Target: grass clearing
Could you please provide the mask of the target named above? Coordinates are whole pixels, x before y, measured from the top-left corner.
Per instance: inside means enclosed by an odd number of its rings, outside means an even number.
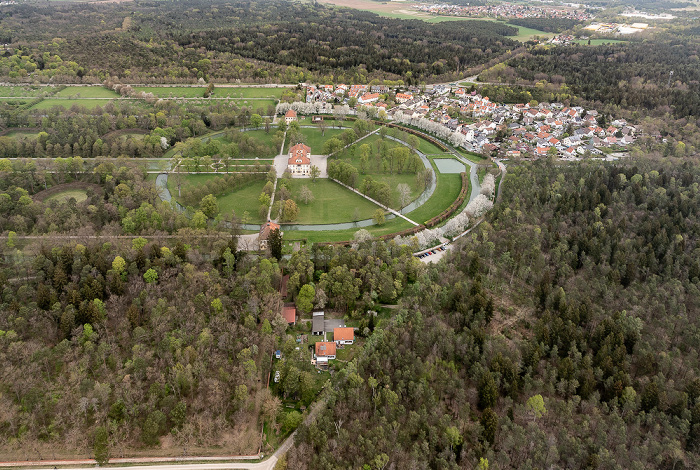
[[[74,189],[70,189],[68,190],[62,191],[46,199],[46,201],[55,200],[62,202],[70,200],[71,198],[75,199],[78,203],[86,200],[88,196],[86,190]]]
[[[78,98],[116,98],[120,96],[118,93],[100,86],[68,86],[54,95],[55,97]]]
[[[301,224],[319,224],[351,222],[355,219],[360,220],[372,218],[374,212],[378,206],[334,182],[326,179],[317,179],[314,183],[309,179],[290,179],[288,187],[299,209],[299,216],[294,223]],[[310,189],[314,196],[314,201],[306,205],[299,199],[299,194],[303,185]],[[278,180],[278,189],[282,182]]]
[[[39,133],[40,132],[22,131],[13,131],[5,135],[6,137],[10,137],[20,139],[18,138],[36,139]]]

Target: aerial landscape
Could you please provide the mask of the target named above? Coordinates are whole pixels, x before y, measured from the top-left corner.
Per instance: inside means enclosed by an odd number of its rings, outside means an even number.
[[[471,0],[433,2],[354,0],[9,0],[0,7],[0,467],[40,469],[138,468],[157,465],[165,470],[700,469],[700,1],[590,0],[586,2]]]

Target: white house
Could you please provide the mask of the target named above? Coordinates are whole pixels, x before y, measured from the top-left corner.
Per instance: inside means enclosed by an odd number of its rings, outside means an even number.
[[[311,164],[310,155],[310,148],[302,143],[298,143],[290,148],[288,163],[288,169],[293,176],[306,176],[310,175]]]

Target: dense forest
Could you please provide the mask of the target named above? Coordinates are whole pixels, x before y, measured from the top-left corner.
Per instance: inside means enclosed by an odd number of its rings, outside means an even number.
[[[509,68],[516,76],[533,82],[542,79],[550,82],[554,76],[563,80],[573,93],[587,100],[617,105],[622,108],[639,109],[658,115],[669,113],[679,118],[700,115],[700,69],[698,62],[700,42],[680,34],[666,37],[658,35],[651,40],[594,47],[581,46],[555,47],[538,47],[507,62]]]
[[[699,165],[695,164],[672,165],[640,161],[633,165],[590,164],[557,166],[544,162],[513,168],[505,178],[503,200],[472,236],[457,245],[447,261],[419,272],[416,282],[407,289],[391,325],[373,336],[363,355],[337,378],[326,409],[313,424],[302,426],[288,468],[473,468],[484,458],[492,468],[696,468],[700,433],[700,380],[697,347],[700,271]]]
[[[184,2],[143,2],[123,4],[42,6],[33,4],[11,6],[3,10],[0,26],[0,35],[10,47],[0,61],[0,76],[22,80],[35,71],[41,81],[70,82],[82,80],[95,83],[115,75],[125,82],[193,81],[198,79],[297,82],[316,79],[365,83],[375,78],[406,79],[410,82],[450,79],[470,67],[492,59],[514,47],[516,43],[506,37],[517,33],[515,28],[489,22],[472,21],[467,25],[448,22],[433,25],[417,20],[405,21],[380,17],[374,13],[328,7],[317,4],[278,1],[214,3],[199,0]],[[73,27],[77,20],[82,25],[78,30]]]

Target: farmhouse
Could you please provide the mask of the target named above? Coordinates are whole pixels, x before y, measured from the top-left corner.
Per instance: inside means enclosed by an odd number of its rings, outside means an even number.
[[[267,248],[269,236],[271,231],[280,229],[280,226],[273,222],[269,221],[261,226],[258,238],[258,244],[260,249],[263,250]]]
[[[294,176],[306,176],[310,175],[311,164],[310,155],[310,148],[302,143],[298,143],[290,148],[288,164],[288,171]]]

